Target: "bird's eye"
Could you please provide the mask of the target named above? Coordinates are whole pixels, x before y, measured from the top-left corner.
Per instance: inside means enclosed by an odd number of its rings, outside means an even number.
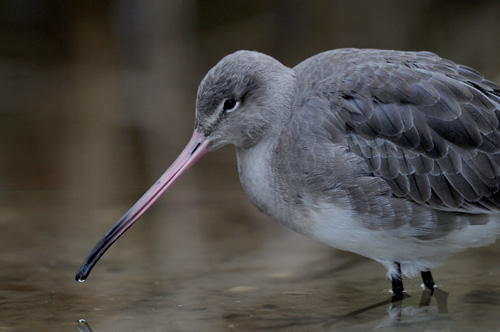
[[[223,111],[227,112],[231,112],[235,110],[238,107],[239,103],[239,102],[232,98],[224,101],[223,107]]]

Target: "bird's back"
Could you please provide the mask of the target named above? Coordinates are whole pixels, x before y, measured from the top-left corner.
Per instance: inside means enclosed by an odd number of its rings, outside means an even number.
[[[304,61],[296,67],[297,91],[293,114],[288,123],[284,140],[298,144],[294,165],[288,167],[301,175],[317,190],[320,186],[324,190],[354,181],[352,177],[364,178],[381,195],[403,198],[419,205],[439,210],[472,213],[496,211],[500,208],[500,87],[472,69],[449,61],[427,52],[407,52],[372,50],[340,49],[319,54]]]

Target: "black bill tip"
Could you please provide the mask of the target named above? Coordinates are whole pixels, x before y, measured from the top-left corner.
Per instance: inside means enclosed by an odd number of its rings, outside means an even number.
[[[91,268],[86,264],[84,264],[77,272],[75,278],[75,280],[79,282],[83,282],[86,281],[87,278],[90,273]]]

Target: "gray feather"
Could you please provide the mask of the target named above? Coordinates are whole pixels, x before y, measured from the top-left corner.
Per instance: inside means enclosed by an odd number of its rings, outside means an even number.
[[[476,71],[465,66],[461,66],[430,53],[340,50],[318,55],[317,63],[323,64],[321,69],[310,66],[308,59],[294,69],[300,74],[307,67],[310,75],[321,76],[320,81],[326,82],[324,90],[315,92],[329,100],[330,109],[343,123],[345,132],[344,143],[348,151],[364,159],[372,174],[385,180],[395,196],[407,198],[419,204],[427,204],[438,209],[484,206],[479,202],[483,199],[493,200],[499,189],[496,182],[500,177],[500,157],[496,157],[496,153],[500,153],[499,105],[500,89],[495,83],[488,81]]]

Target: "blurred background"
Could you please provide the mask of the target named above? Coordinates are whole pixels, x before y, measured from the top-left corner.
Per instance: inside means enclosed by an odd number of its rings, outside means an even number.
[[[322,51],[344,47],[375,48],[431,51],[456,62],[474,67],[490,79],[498,82],[500,73],[500,3],[496,1],[376,1],[246,1],[145,1],[123,0],[110,1],[2,0],[0,4],[0,97],[2,101],[0,112],[0,187],[3,191],[64,189],[84,200],[105,200],[109,190],[128,190],[151,183],[170,162],[191,134],[197,85],[207,71],[225,55],[241,49],[257,50],[272,56],[289,66],[294,66],[304,59]],[[219,152],[216,158],[234,164],[235,158]]]
[[[451,60],[477,69],[492,81],[500,82],[500,1],[489,1],[309,0],[218,0],[148,1],[130,0],[73,1],[57,0],[0,0],[0,251],[0,302],[3,306],[0,331],[9,331],[20,322],[15,310],[35,302],[41,319],[57,316],[55,312],[96,303],[107,304],[88,295],[87,302],[73,302],[79,291],[74,289],[73,274],[95,242],[159,176],[176,157],[192,133],[197,86],[206,72],[224,56],[240,49],[256,50],[272,56],[290,67],[324,50],[347,47],[431,51]],[[233,147],[227,147],[204,157],[158,204],[132,232],[117,250],[108,252],[110,268],[101,267],[101,278],[112,285],[117,271],[130,273],[130,256],[138,254],[134,262],[142,268],[132,274],[144,276],[144,269],[163,264],[169,268],[181,262],[186,265],[182,272],[168,271],[180,277],[192,273],[198,263],[216,264],[274,241],[283,233],[283,250],[287,251],[291,239],[298,250],[331,256],[331,250],[285,230],[254,210],[240,189]],[[384,269],[369,262],[368,272],[375,266],[380,283],[384,284]],[[42,306],[47,296],[55,297],[59,299],[52,309]],[[115,272],[108,280],[105,272]]]

